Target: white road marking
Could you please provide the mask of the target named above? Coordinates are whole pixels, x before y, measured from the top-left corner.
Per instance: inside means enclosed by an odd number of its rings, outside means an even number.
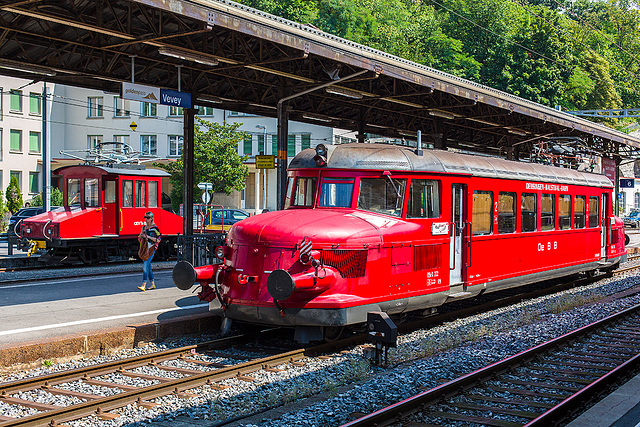
[[[204,307],[209,307],[208,302],[203,304],[198,304],[181,307],[175,307],[171,308],[154,310],[150,311],[135,313],[91,319],[82,320],[62,323],[24,328],[5,331],[0,331],[0,336],[50,329],[100,322],[133,317],[162,313],[179,310],[185,310]]]
[[[2,285],[0,282],[0,290],[4,289],[8,289],[26,287],[36,286],[51,285],[63,283],[68,283],[81,281],[94,280],[98,276],[90,276],[86,277],[73,279],[61,279],[53,281],[45,282],[28,283],[24,284],[8,285]],[[135,276],[141,276],[141,271],[136,273],[118,274],[115,278]],[[165,272],[154,272],[154,275],[157,276],[161,275]]]

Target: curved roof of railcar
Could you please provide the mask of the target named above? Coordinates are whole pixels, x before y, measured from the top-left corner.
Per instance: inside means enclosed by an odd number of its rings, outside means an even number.
[[[510,161],[492,157],[477,156],[438,150],[423,150],[423,156],[416,155],[412,147],[384,144],[353,143],[340,145],[328,145],[327,168],[346,169],[364,169],[466,174],[479,177],[510,179],[603,187],[613,187],[611,181],[603,175],[581,172],[575,170],[529,163]],[[291,162],[290,169],[309,168],[317,167],[313,158],[316,154],[315,149],[306,149],[298,154]]]
[[[121,175],[138,176],[163,177],[170,176],[169,172],[157,169],[147,169],[143,167],[120,167],[122,168],[97,165],[72,165],[70,166],[66,166],[59,168],[54,171],[57,174],[64,170],[67,170],[71,168],[77,168],[81,167],[88,168],[94,168],[102,171],[107,174]]]

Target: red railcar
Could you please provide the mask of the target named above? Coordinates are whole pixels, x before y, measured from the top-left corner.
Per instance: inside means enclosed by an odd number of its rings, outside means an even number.
[[[367,311],[384,311],[391,314],[428,309],[456,299],[575,273],[615,268],[626,256],[623,223],[612,214],[612,184],[606,177],[572,170],[429,149],[418,155],[409,147],[369,144],[349,144],[304,150],[291,161],[284,210],[251,217],[235,224],[227,235],[227,246],[218,249],[223,264],[194,269],[182,262],[174,270],[174,283],[184,289],[199,280],[203,287],[200,298],[210,301],[210,308],[226,318],[255,323],[296,327],[299,340],[315,339],[335,327],[365,322]]]
[[[49,256],[54,255],[72,260],[79,259],[86,262],[100,261],[111,255],[124,256],[136,255],[138,246],[137,237],[144,223],[144,213],[150,211],[154,213],[154,220],[165,237],[164,242],[160,248],[160,254],[166,252],[173,243],[171,238],[182,232],[182,217],[162,209],[162,179],[170,174],[160,170],[148,169],[140,165],[121,164],[113,166],[81,165],[64,167],[53,172],[61,177],[64,202],[64,207],[29,218],[24,220],[20,227],[21,238],[46,242]]]

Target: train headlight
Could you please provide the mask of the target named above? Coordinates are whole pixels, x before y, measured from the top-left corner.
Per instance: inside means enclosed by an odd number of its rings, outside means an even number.
[[[318,167],[323,167],[327,165],[327,155],[328,151],[326,146],[323,144],[318,144],[315,149],[316,151],[316,157],[315,155],[313,159]]]
[[[225,258],[226,252],[225,247],[223,246],[218,246],[215,251],[215,255],[218,259],[222,260]]]

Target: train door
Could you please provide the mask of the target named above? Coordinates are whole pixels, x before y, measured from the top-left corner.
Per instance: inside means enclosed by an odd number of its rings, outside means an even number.
[[[103,180],[102,221],[103,219],[102,228],[102,233],[106,235],[113,235],[117,234],[117,212],[118,212],[116,191],[117,187],[116,180],[112,178],[104,178]]]
[[[465,221],[464,215],[465,209],[465,186],[461,184],[452,184],[451,191],[451,221],[450,234],[451,238],[450,247],[450,286],[454,286],[463,282],[462,274],[463,268],[463,248],[464,238],[463,240]]]
[[[600,216],[601,226],[601,258],[604,259],[607,257],[607,242],[608,230],[607,232],[608,224],[607,217],[608,207],[608,194],[603,192],[601,200]]]

